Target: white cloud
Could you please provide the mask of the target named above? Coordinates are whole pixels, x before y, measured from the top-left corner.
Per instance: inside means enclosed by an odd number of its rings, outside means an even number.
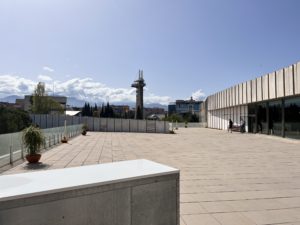
[[[38,79],[42,81],[52,81],[52,78],[49,76],[40,74],[39,76],[38,74]]]
[[[45,66],[44,65],[43,70],[50,72],[54,72],[54,69],[51,68],[47,66]]]
[[[0,75],[0,81],[1,79],[0,86],[0,97],[4,97],[10,95],[24,95],[28,94],[33,93],[35,87],[37,83],[31,80],[21,77],[13,75]]]
[[[198,90],[193,93],[192,94],[192,98],[195,100],[203,100],[206,95],[205,94],[200,88],[199,90]]]
[[[136,98],[136,93],[134,88],[114,88],[106,86],[106,85],[96,81],[91,78],[73,78],[66,81],[53,81],[50,76],[40,75],[37,77],[40,79],[42,78],[45,83],[48,94],[51,95],[53,94],[53,85],[54,89],[55,95],[64,95],[68,97],[75,97],[82,100],[93,102],[104,102],[108,101],[112,103],[123,102],[135,102]],[[11,95],[22,95],[29,94],[33,93],[34,89],[39,81],[34,81],[23,78],[18,76],[12,75],[0,75],[0,97]],[[145,103],[158,103],[166,105],[173,100],[168,96],[159,96],[152,93],[145,91],[144,100]]]

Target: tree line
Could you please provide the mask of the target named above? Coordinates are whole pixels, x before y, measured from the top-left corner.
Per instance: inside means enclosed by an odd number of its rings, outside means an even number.
[[[102,104],[101,111],[98,107],[96,103],[93,108],[89,103],[85,103],[81,111],[82,116],[99,117],[109,118],[113,118],[117,115],[114,112],[113,108],[110,105],[108,101],[105,107],[104,103]]]

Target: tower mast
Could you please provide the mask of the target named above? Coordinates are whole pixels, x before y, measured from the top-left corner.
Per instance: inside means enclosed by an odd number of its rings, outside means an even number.
[[[139,70],[139,74],[138,79],[134,81],[134,83],[130,86],[136,88],[136,102],[135,115],[135,119],[143,119],[144,117],[143,113],[144,109],[143,104],[143,89],[146,85],[144,81],[143,74],[143,70]]]

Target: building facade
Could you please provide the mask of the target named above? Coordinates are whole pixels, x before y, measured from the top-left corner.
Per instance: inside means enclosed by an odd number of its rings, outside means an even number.
[[[199,115],[200,110],[202,101],[197,101],[192,98],[192,97],[188,100],[176,100],[176,102],[174,103],[170,103],[168,106],[168,114],[170,115],[174,113],[181,114],[181,115],[189,113]]]
[[[24,99],[16,99],[16,104],[22,109],[26,111],[30,111],[32,106],[32,95],[26,95],[25,94]],[[63,96],[46,96],[57,102],[61,105],[65,112],[66,109],[67,97]]]
[[[230,118],[236,126],[240,126],[243,121],[245,121],[246,127],[246,131],[252,133],[260,133],[300,139],[300,62],[262,76],[236,85],[207,97],[206,101],[207,105],[207,120],[209,128],[223,129],[227,129]]]

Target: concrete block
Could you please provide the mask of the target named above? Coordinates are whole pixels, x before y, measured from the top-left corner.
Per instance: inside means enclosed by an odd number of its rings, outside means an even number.
[[[228,105],[233,106],[233,100],[234,94],[233,96],[233,91],[232,87],[230,88],[229,88],[230,102],[230,104]]]
[[[36,225],[50,225],[54,224],[67,225],[80,225],[84,224],[93,225],[105,224],[116,225],[152,224],[153,225],[170,224],[179,225],[179,171],[173,168],[146,160],[133,160],[114,163],[73,168],[43,171],[38,172],[4,176],[0,177],[0,224],[7,225],[21,225],[25,224]]]
[[[255,100],[259,101],[262,101],[262,77],[258,77],[256,80],[256,85],[257,97],[256,95],[257,99]]]
[[[176,212],[178,207],[177,203],[178,189],[177,184],[175,180],[169,181],[164,181],[156,183],[147,184],[135,187],[132,188],[132,225],[151,224],[160,225],[171,225],[178,224]]]
[[[251,91],[252,93],[252,87],[251,80],[246,82],[247,86],[247,103],[251,103],[252,101],[252,96]]]
[[[217,94],[214,94],[214,110],[217,109]]]
[[[295,90],[295,94],[300,94],[300,62],[298,62],[298,63],[294,65],[294,82]]]
[[[107,122],[108,124],[107,118],[100,118],[100,131],[107,131]]]
[[[218,100],[217,97],[217,92],[214,96],[215,100],[213,101],[215,102],[214,106],[214,110],[217,109]]]
[[[122,119],[122,132],[129,132],[129,119]]]
[[[231,105],[231,101],[230,88],[228,88],[227,91],[227,104],[228,106],[226,107],[230,107]]]
[[[129,122],[130,132],[138,132],[138,127],[137,120],[130,119]]]
[[[164,121],[155,121],[156,125],[156,132],[161,133],[166,133],[169,129],[169,123],[167,123]]]
[[[243,84],[242,82],[243,90],[243,104],[246,104],[247,102],[247,84],[245,81]]]
[[[94,117],[93,119],[94,127],[93,131],[100,131],[100,118]]]
[[[147,131],[146,128],[146,120],[138,120],[137,123],[138,121],[137,125],[138,123],[138,132],[146,132]]]
[[[269,98],[269,75],[267,74],[268,75],[264,75],[262,78],[262,100],[268,100]]]
[[[208,111],[207,114],[207,124],[208,128],[211,128],[212,127],[211,120],[211,111]]]
[[[240,105],[243,104],[243,84],[242,83],[238,85],[239,93],[239,101],[238,102]]]
[[[284,68],[284,73],[285,83],[284,81],[285,87],[285,96],[290,96],[294,94],[294,85],[293,81],[294,83],[293,70],[293,65],[290,66],[286,68]]]
[[[115,132],[121,132],[122,130],[122,120],[117,118],[113,120],[115,120]]]
[[[273,72],[269,74],[269,99],[273,99],[276,98],[276,81],[275,72]]]
[[[88,118],[89,117],[85,117],[86,122],[85,122],[90,130],[93,130],[93,120]]]
[[[277,99],[279,97],[284,97],[284,73],[283,69],[276,71],[276,95]]]
[[[222,108],[221,107],[221,92],[218,92],[218,109]]]
[[[241,107],[239,106],[237,106],[236,109],[236,118],[237,116],[236,123],[239,125],[241,125],[240,120],[241,122],[241,109],[240,111]]]
[[[222,112],[221,116],[222,120],[222,130],[223,130],[227,129],[224,127],[226,127],[225,118],[225,109],[222,109],[221,114]]]
[[[236,104],[236,100],[237,96],[235,86],[233,86],[232,89],[233,105],[234,107]]]
[[[251,92],[252,98],[252,102],[256,102],[257,100],[257,90],[256,79],[255,79],[251,81],[251,85],[252,91]]]
[[[238,85],[236,85],[234,86],[235,100],[235,105],[238,105],[239,103],[239,89]]]
[[[223,103],[225,109],[226,106],[227,108],[227,93],[226,88],[223,92],[224,104]]]
[[[225,108],[226,106],[226,92],[224,89],[222,92],[223,98],[223,102],[222,107]]]
[[[110,132],[114,132],[115,130],[115,123],[113,122],[115,122],[113,118],[107,118],[107,131]]]
[[[62,199],[23,207],[19,207],[0,211],[0,224],[13,225],[20,225],[27,224],[36,225],[41,224],[45,225],[60,224],[65,224],[80,225],[85,224],[94,225],[98,225],[101,220],[101,224],[130,225],[130,188],[120,190],[81,196],[81,197]]]

